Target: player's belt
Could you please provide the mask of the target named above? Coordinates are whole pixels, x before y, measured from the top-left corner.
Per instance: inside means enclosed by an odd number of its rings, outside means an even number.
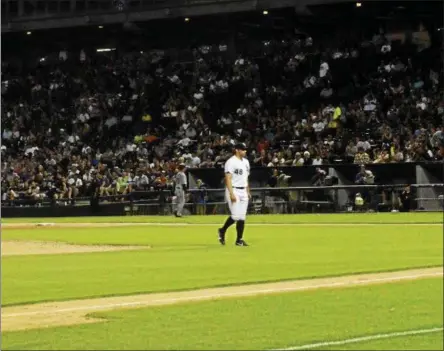
[[[232,187],[235,189],[245,189],[245,187]]]

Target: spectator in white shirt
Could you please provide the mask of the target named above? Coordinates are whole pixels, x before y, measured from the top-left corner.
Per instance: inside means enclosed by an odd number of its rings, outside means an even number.
[[[72,135],[70,135],[67,139],[68,142],[72,144],[73,144],[77,143],[80,139],[78,135],[74,134]]]
[[[303,166],[304,164],[304,159],[301,154],[302,153],[298,152],[295,154],[295,158],[292,165],[295,166]]]
[[[312,165],[317,166],[322,165],[323,163],[323,161],[321,157],[319,156],[321,155],[317,155],[315,159],[313,159],[312,164]]]
[[[325,61],[321,63],[319,71],[319,77],[321,78],[325,77],[329,70],[329,66],[327,62],[326,63]]]
[[[247,114],[247,109],[243,106],[245,105],[241,105],[237,110],[236,113],[237,111],[238,116],[243,116]]]
[[[180,146],[185,147],[189,146],[191,143],[191,139],[188,137],[186,137],[182,139],[177,143]]]
[[[232,124],[233,123],[233,119],[229,116],[222,116],[220,120],[220,121],[223,126],[228,126]]]
[[[367,151],[371,149],[371,146],[369,142],[367,141],[362,141],[358,136],[356,139],[356,145],[357,149],[362,148],[365,150],[363,151]]]
[[[8,129],[4,129],[2,136],[2,137],[4,140],[8,140],[12,138],[12,131]]]
[[[126,151],[129,152],[134,152],[136,150],[137,146],[133,143],[128,143],[126,146]]]
[[[194,155],[191,159],[191,166],[194,168],[200,167],[199,166],[201,162],[201,159],[196,155]]]
[[[315,133],[320,133],[325,130],[325,125],[323,121],[322,120],[318,120],[313,123],[313,128]]]
[[[199,101],[203,99],[204,97],[203,92],[201,91],[198,92],[193,95],[193,96],[195,100]]]
[[[376,99],[371,96],[367,96],[364,100],[364,111],[369,111],[367,112],[374,111],[376,108]]]

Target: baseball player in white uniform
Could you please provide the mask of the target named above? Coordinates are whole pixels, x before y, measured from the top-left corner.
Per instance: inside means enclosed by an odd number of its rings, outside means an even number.
[[[225,184],[226,186],[225,195],[231,214],[222,228],[218,229],[219,241],[222,245],[225,245],[225,233],[230,226],[236,222],[237,238],[235,244],[238,246],[248,246],[246,242],[243,239],[243,235],[249,200],[251,197],[249,184],[248,180],[250,172],[250,165],[248,159],[245,158],[246,154],[246,145],[242,143],[235,145],[235,153],[225,164]]]
[[[182,217],[182,213],[185,203],[185,197],[187,185],[187,178],[185,174],[185,165],[181,163],[178,167],[178,171],[176,175],[175,176],[175,189],[176,203],[176,207],[175,216],[178,217]]]

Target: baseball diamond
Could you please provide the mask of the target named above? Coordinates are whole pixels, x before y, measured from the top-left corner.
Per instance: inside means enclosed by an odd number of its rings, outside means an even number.
[[[305,345],[309,348],[360,347],[373,348],[412,345],[437,349],[442,341],[442,324],[443,240],[439,214],[408,214],[384,214],[272,216],[250,216],[250,240],[252,244],[247,250],[234,246],[221,247],[214,239],[213,234],[221,217],[190,217],[185,224],[183,218],[161,217],[124,217],[64,219],[2,220],[2,336],[4,349],[109,349],[107,333],[120,329],[119,340],[114,340],[112,346],[130,349],[217,349],[221,348],[290,349]],[[209,334],[204,330],[216,323],[218,332]],[[252,334],[244,334],[254,320],[256,327]],[[224,336],[228,331],[236,337],[230,341]],[[269,326],[270,321],[277,323],[273,333]],[[356,323],[355,312],[361,316]],[[168,337],[175,330],[175,338]],[[322,216],[324,224],[317,221]]]

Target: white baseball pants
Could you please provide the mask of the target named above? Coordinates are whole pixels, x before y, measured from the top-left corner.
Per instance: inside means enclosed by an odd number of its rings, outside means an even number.
[[[182,188],[178,188],[178,186],[175,190],[176,200],[176,211],[178,215],[181,215],[185,204],[185,192]]]
[[[229,207],[231,215],[231,217],[234,221],[245,220],[247,212],[249,201],[248,193],[246,188],[242,189],[237,188],[233,188],[233,192],[236,198],[236,202],[231,201],[228,189],[226,189],[225,193],[225,197]]]

